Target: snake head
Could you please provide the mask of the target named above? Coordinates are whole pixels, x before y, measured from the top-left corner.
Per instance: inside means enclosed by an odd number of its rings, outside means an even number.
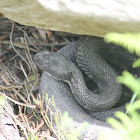
[[[54,52],[50,52],[46,51],[45,52],[41,52],[36,54],[34,58],[34,61],[37,66],[42,70],[44,71],[49,75],[58,80],[68,81],[70,79],[71,75],[71,67],[70,65],[72,62],[62,55],[58,53]]]

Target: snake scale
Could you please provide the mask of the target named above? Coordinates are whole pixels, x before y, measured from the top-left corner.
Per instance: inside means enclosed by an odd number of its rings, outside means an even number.
[[[44,96],[47,92],[50,97],[54,96],[55,101],[58,109],[63,112],[67,111],[74,120],[76,125],[80,124],[81,122],[85,121],[89,123],[89,126],[84,134],[83,132],[83,137],[88,137],[88,139],[97,139],[97,135],[99,130],[109,131],[114,132],[105,121],[108,116],[113,116],[115,111],[120,110],[125,111],[124,105],[131,97],[130,92],[124,87],[116,82],[116,78],[123,70],[127,70],[134,74],[139,74],[137,69],[132,69],[131,66],[136,58],[134,55],[130,55],[129,52],[122,48],[111,44],[106,44],[102,38],[96,37],[86,36],[82,36],[78,41],[70,43],[56,53],[57,52],[52,52],[44,51],[46,52],[37,53],[34,58],[35,63],[43,72],[41,79],[40,89],[40,93]],[[86,78],[83,77],[83,73],[80,71],[84,71],[84,75],[88,76],[87,81],[92,79],[93,83],[91,92],[85,82]]]

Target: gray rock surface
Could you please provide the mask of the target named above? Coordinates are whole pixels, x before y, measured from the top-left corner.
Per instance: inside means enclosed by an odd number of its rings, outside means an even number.
[[[40,28],[49,29],[49,30],[69,32],[79,34],[91,35],[100,36],[104,36],[104,34],[111,32],[136,32],[140,30],[140,4],[138,0],[110,0],[106,1],[98,0],[46,0],[31,0],[33,1],[25,0],[0,0],[0,13],[3,13],[7,17],[19,23],[26,25],[34,26]]]
[[[13,110],[9,103],[5,103],[5,104],[0,106],[0,139],[3,140],[24,140],[20,137],[19,132],[17,128],[16,123],[14,119],[15,116],[14,115]]]

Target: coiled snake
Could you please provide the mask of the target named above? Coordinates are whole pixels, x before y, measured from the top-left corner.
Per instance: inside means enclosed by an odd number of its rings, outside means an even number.
[[[129,70],[136,75],[137,70],[132,70],[131,67],[132,64],[135,59],[135,57],[122,48],[111,44],[106,44],[103,39],[98,37],[94,37],[84,36],[79,40],[75,42],[71,43],[63,48],[57,53],[48,51],[39,53],[36,54],[34,60],[36,64],[40,69],[44,71],[41,80],[40,91],[43,96],[47,92],[50,97],[54,96],[57,108],[61,110],[62,112],[67,111],[77,124],[87,120],[90,124],[88,131],[86,135],[88,138],[88,132],[92,140],[93,139],[96,139],[98,130],[108,126],[105,122],[101,122],[106,120],[106,118],[113,115],[115,111],[120,110],[124,111],[125,109],[123,104],[130,99],[130,94],[127,94],[125,88],[125,92],[122,92],[124,88],[119,84],[115,81],[118,73],[119,75],[122,70]],[[90,91],[87,87],[82,72],[78,69],[80,68],[90,79],[94,80],[93,91]]]

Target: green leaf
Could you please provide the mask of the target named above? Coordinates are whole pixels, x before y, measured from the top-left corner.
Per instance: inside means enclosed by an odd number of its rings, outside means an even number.
[[[140,67],[140,58],[136,60],[135,61],[132,66],[134,68]]]
[[[126,108],[126,113],[125,113],[126,115],[129,111],[137,96],[137,93],[135,92],[132,97],[130,101],[130,103],[127,109]]]
[[[0,105],[4,105],[6,102],[5,96],[1,95],[0,96]]]
[[[128,103],[126,106],[127,111],[126,114],[122,112],[118,112],[115,114],[116,118],[120,120],[120,121],[117,120],[113,118],[108,118],[107,121],[108,122],[118,131],[120,136],[121,136],[120,139],[125,140],[139,140],[140,138],[140,111],[139,113],[140,107],[140,99],[137,98],[140,98],[140,80],[134,77],[133,75],[126,71],[125,70],[122,74],[122,76],[118,76],[117,79],[118,82],[123,84],[133,91],[134,93],[129,105]],[[121,34],[117,33],[110,33],[105,36],[105,41],[109,42],[107,43],[112,43],[123,46],[126,49],[131,53],[136,53],[139,57],[140,55],[140,33],[134,33],[136,34],[130,33]],[[140,59],[138,59],[134,62],[133,67],[134,68],[139,67],[140,65]]]
[[[60,126],[61,130],[65,132],[68,131],[67,133],[64,133],[66,138],[69,140],[78,140],[78,138],[80,138],[83,131],[88,127],[88,123],[84,122],[78,126],[76,127],[74,126],[74,122],[72,118],[70,117],[69,116],[67,112],[64,112],[64,113],[61,119],[61,125]]]
[[[133,125],[130,118],[129,117],[129,116],[120,111],[121,112],[116,112],[115,115],[118,119],[119,117],[119,121],[120,119],[123,123],[123,125],[125,129],[130,129],[128,128],[133,126]]]
[[[133,91],[135,94],[135,91],[138,95],[139,97],[140,95],[140,81],[133,76],[133,75],[126,71],[125,70],[122,74],[122,76],[118,76],[117,79],[118,82],[123,84]]]
[[[61,125],[60,126],[62,130],[65,130],[67,128],[72,128],[73,127],[73,123],[74,123],[73,119],[69,117],[68,112],[64,112],[64,113],[61,120]]]
[[[113,118],[109,117],[108,119],[107,117],[107,121],[110,125],[111,124],[112,127],[119,131],[124,131],[124,128],[120,122]]]
[[[134,53],[135,52],[139,57],[140,55],[140,33],[134,33],[136,34],[132,33],[123,33],[125,34],[117,33],[107,33],[109,34],[105,35],[104,40],[108,43],[113,43],[117,45],[119,45],[123,47],[129,51],[130,53]]]

